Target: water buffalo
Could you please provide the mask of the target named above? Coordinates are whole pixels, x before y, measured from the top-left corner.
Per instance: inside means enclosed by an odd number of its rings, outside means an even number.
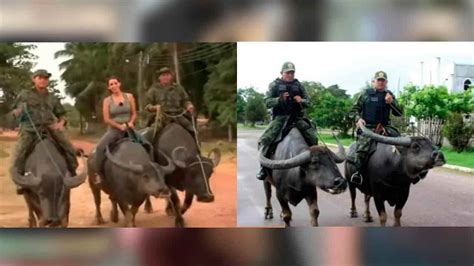
[[[72,176],[67,169],[66,161],[54,143],[49,138],[45,138],[40,142],[38,142],[31,153],[26,160],[25,169],[25,175],[20,175],[15,167],[10,168],[13,182],[25,189],[23,194],[29,211],[29,227],[36,227],[38,224],[41,228],[47,226],[54,227],[60,226],[64,228],[68,226],[70,206],[70,189],[77,187],[86,180],[86,171],[77,176]],[[38,218],[39,224],[37,222]]]
[[[170,159],[165,154],[164,158],[168,161],[165,166],[153,162],[144,147],[140,144],[133,142],[129,138],[124,138],[115,145],[111,152],[108,146],[106,152],[107,159],[104,165],[104,179],[99,183],[97,182],[95,172],[94,152],[88,160],[88,168],[89,182],[94,198],[96,209],[96,221],[98,225],[104,223],[100,208],[101,201],[100,194],[101,190],[108,194],[112,204],[112,208],[110,216],[113,222],[118,222],[118,216],[117,205],[119,206],[125,218],[125,226],[135,226],[135,216],[140,205],[145,201],[146,197],[150,195],[163,198],[169,198],[170,193],[168,188],[165,184],[164,175],[170,173],[176,168]]]
[[[285,226],[290,226],[292,215],[288,202],[295,206],[302,200],[306,199],[310,212],[312,226],[318,226],[318,222],[319,210],[317,204],[317,193],[316,186],[332,194],[337,194],[346,190],[346,182],[337,167],[336,163],[342,163],[345,159],[344,149],[338,140],[339,150],[337,154],[334,153],[326,147],[322,146],[311,146],[310,148],[297,128],[292,128],[282,141],[278,143],[275,151],[271,159],[267,158],[260,152],[259,160],[261,165],[272,170],[271,176],[268,176],[264,182],[264,187],[266,196],[265,219],[269,219],[273,218],[273,214],[271,202],[271,185],[275,186],[277,198],[282,208],[281,218],[285,221]]]
[[[221,155],[219,149],[213,149],[206,157],[199,154],[197,145],[192,135],[180,125],[176,123],[169,123],[161,132],[157,141],[153,144],[155,151],[161,151],[165,154],[172,157],[176,167],[175,171],[167,175],[165,179],[171,191],[171,203],[167,204],[166,211],[168,215],[175,215],[175,225],[179,227],[184,226],[184,220],[182,216],[191,206],[195,194],[197,201],[209,203],[214,201],[214,196],[209,184],[209,180],[213,172],[215,167],[219,164]],[[185,198],[182,208],[180,202],[176,189],[180,191],[185,191]],[[151,211],[151,203],[148,199],[145,206],[146,210]],[[146,137],[148,132],[142,132]]]
[[[361,126],[362,133],[370,137],[377,142],[376,150],[370,157],[366,165],[366,169],[363,173],[363,180],[362,184],[356,184],[349,181],[349,187],[352,203],[350,217],[357,217],[357,213],[355,205],[356,187],[365,194],[365,198],[366,210],[364,216],[366,222],[372,222],[369,206],[370,198],[374,197],[375,204],[379,215],[381,225],[385,226],[387,218],[384,203],[386,200],[391,206],[395,206],[394,215],[394,226],[401,226],[400,219],[402,215],[402,210],[408,198],[410,185],[418,180],[419,176],[426,177],[428,170],[446,163],[443,153],[427,138],[423,137],[389,137],[378,135],[363,126]],[[345,169],[345,176],[348,181],[355,171],[354,164],[346,160]],[[353,153],[355,149],[355,143],[350,146],[349,153]]]

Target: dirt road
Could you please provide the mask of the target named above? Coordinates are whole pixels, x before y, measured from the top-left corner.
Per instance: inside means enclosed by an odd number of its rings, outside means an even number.
[[[201,203],[194,201],[192,206],[184,216],[187,227],[234,227],[236,223],[236,155],[225,154],[210,180],[211,188],[215,195],[215,203]],[[27,227],[27,209],[23,197],[16,194],[15,187],[8,173],[11,162],[10,158],[16,141],[15,132],[4,132],[0,137],[0,227]],[[69,227],[97,227],[94,217],[95,213],[95,207],[90,189],[87,182],[71,191],[71,207]],[[142,206],[136,218],[136,227],[174,227],[174,217],[168,217],[164,211],[166,202],[162,199],[152,199],[154,213],[145,213]],[[111,206],[107,195],[102,192],[102,212],[107,223],[99,227],[120,227],[124,217],[120,214],[120,220],[118,224],[110,223],[109,214]],[[92,150],[95,145],[93,141],[73,140],[73,144],[84,149],[86,153]],[[82,162],[77,172],[82,171]],[[179,197],[183,200],[183,193]]]

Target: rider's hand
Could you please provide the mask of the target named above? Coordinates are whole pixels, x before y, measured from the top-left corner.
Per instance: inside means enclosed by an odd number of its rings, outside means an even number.
[[[356,126],[360,128],[361,126],[365,126],[366,124],[365,120],[361,118],[357,121],[356,125],[358,125]]]
[[[302,100],[301,96],[297,96],[299,95],[293,97],[293,99],[298,103],[302,102]]]
[[[65,127],[64,126],[64,122],[60,121],[58,122],[53,124],[49,126],[50,128],[51,129],[60,131],[64,131]]]
[[[119,128],[121,131],[126,131],[127,129],[127,125],[125,124],[121,124],[120,123]]]
[[[282,98],[285,102],[289,96],[289,92],[283,92],[281,95]]]
[[[129,128],[134,128],[134,123],[132,122],[128,122],[127,124]]]
[[[12,112],[15,117],[18,117],[23,111],[24,110],[20,107],[18,108],[13,110]]]
[[[193,104],[189,104],[186,108],[187,112],[191,113],[195,113],[194,112],[195,109]]]
[[[389,93],[387,93],[385,97],[385,100],[387,104],[391,104],[393,101],[393,96]]]

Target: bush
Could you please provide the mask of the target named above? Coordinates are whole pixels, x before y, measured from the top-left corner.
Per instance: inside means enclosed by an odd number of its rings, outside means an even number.
[[[468,148],[470,140],[474,133],[474,125],[463,122],[463,115],[459,113],[452,113],[448,118],[446,125],[445,123],[444,131],[445,135],[449,141],[455,151],[460,152]]]

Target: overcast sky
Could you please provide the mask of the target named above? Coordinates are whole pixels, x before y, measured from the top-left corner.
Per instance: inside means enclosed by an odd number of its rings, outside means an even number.
[[[432,83],[436,83],[437,75],[437,57],[441,57],[441,85],[451,72],[453,62],[460,64],[474,64],[474,43],[449,43],[445,42],[429,43],[403,42],[270,42],[240,42],[238,46],[238,88],[254,86],[261,92],[265,92],[268,88],[268,84],[279,76],[283,62],[290,61],[294,63],[296,68],[296,79],[321,82],[325,86],[337,84],[343,89],[347,90],[349,94],[354,94],[364,85],[366,81],[370,81],[376,71],[383,70],[387,72],[389,82],[388,87],[396,93],[398,85],[398,79],[400,79],[400,88],[410,82],[418,85],[420,83],[421,69],[420,62],[424,60],[424,83],[428,83],[431,71]]]

